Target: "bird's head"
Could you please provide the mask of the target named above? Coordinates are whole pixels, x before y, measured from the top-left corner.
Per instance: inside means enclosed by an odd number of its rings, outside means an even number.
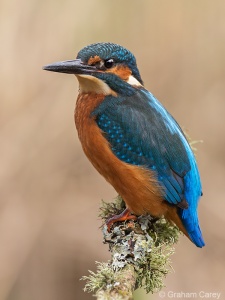
[[[64,61],[51,64],[44,67],[44,70],[72,74],[76,75],[78,79],[80,87],[80,93],[94,93],[108,95],[112,94],[115,95],[119,94],[130,95],[134,92],[135,88],[142,86],[143,82],[141,78],[136,64],[136,60],[134,56],[130,51],[119,45],[111,43],[96,43],[85,47],[81,50],[79,52],[75,60]]]

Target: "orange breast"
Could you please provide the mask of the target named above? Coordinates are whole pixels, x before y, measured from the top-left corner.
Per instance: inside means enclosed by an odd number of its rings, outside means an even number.
[[[134,213],[138,215],[149,213],[154,216],[166,215],[168,206],[163,199],[161,190],[158,184],[154,173],[149,170],[120,161],[113,153],[110,148],[110,146],[103,133],[97,125],[93,116],[91,116],[91,112],[103,101],[105,95],[87,94],[81,94],[78,96],[75,113],[75,122],[80,140],[85,154],[94,166],[116,190],[122,197],[126,203],[127,207]]]

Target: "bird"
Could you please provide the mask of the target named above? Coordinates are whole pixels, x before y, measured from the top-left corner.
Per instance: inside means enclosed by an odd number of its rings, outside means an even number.
[[[185,135],[178,123],[152,93],[145,88],[137,64],[135,56],[123,46],[113,43],[104,42],[91,44],[85,47],[78,52],[76,59],[57,62],[44,66],[44,70],[76,75],[79,83],[79,91],[74,114],[75,123],[80,141],[84,152],[97,171],[112,185],[125,202],[127,208],[119,215],[113,216],[107,223],[109,230],[113,223],[123,220],[135,219],[139,216],[148,214],[156,218],[164,217],[175,225],[198,247],[202,248],[205,244],[199,224],[198,213],[198,203],[202,195],[202,188],[200,176],[195,156]]]

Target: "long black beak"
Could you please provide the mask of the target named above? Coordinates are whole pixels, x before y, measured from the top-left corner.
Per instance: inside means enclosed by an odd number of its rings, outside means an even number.
[[[76,60],[71,60],[58,62],[44,66],[43,69],[44,70],[56,72],[71,74],[90,74],[90,75],[96,72],[97,71],[96,67],[85,64],[79,59],[74,59]]]

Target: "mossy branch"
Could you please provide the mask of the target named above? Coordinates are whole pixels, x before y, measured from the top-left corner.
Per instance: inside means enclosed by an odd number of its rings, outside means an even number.
[[[160,291],[164,285],[163,281],[165,277],[171,270],[170,261],[170,257],[174,252],[174,245],[178,240],[180,232],[178,228],[167,221],[163,218],[155,219],[150,216],[141,216],[135,221],[118,222],[112,228],[110,234],[104,224],[102,229],[104,238],[104,243],[109,245],[109,249],[111,253],[111,260],[106,263],[97,263],[97,273],[89,271],[90,275],[82,277],[82,280],[86,280],[86,284],[84,290],[87,292],[92,292],[100,300],[106,299],[125,300],[133,299],[133,293],[135,289],[142,287],[148,292],[152,293]],[[121,213],[125,207],[123,200],[118,196],[114,203],[108,203],[102,202],[100,217],[104,221],[113,215]]]

